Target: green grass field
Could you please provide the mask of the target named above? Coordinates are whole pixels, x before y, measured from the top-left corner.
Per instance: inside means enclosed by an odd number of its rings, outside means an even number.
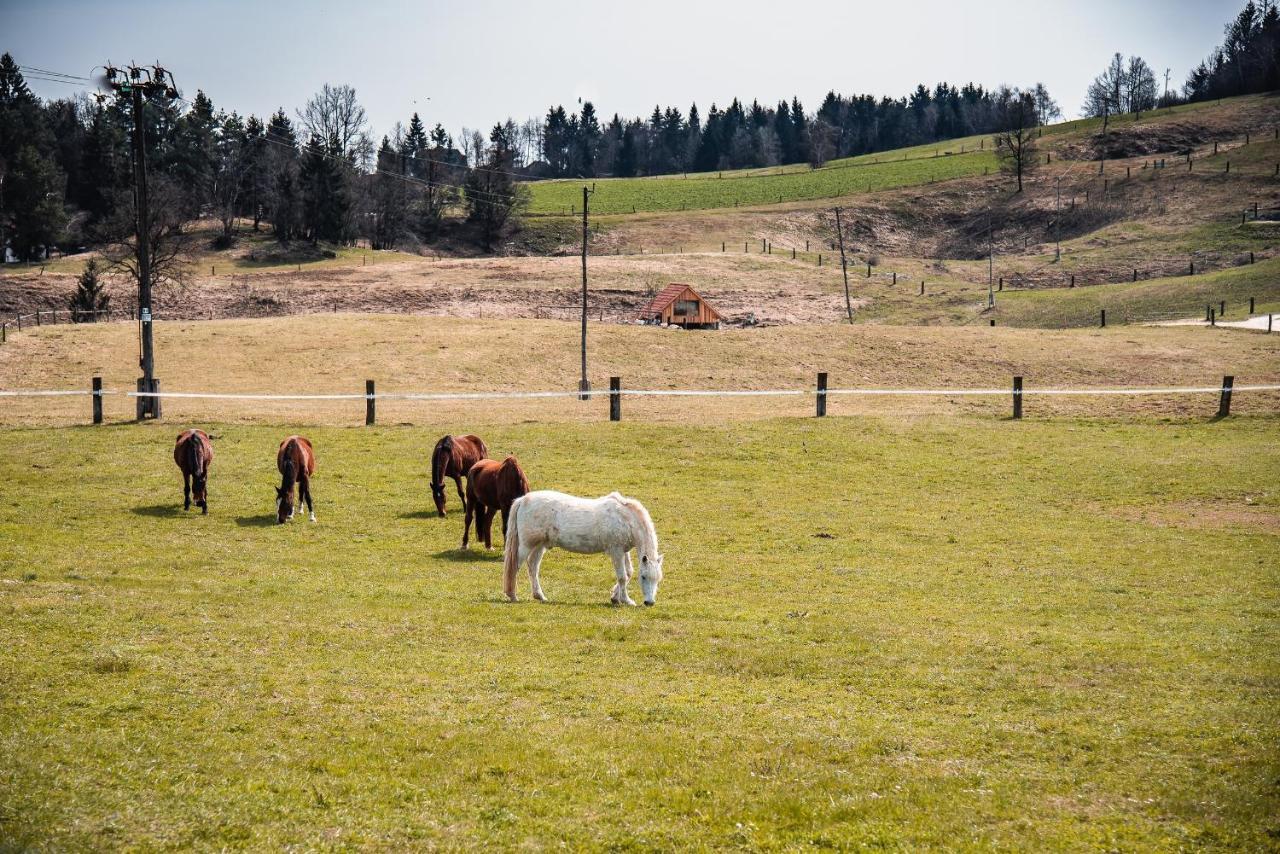
[[[998,296],[996,321],[1005,325],[1059,328],[1096,326],[1100,321],[1100,309],[1106,309],[1109,324],[1137,323],[1165,319],[1202,317],[1206,306],[1212,304],[1216,313],[1222,302],[1227,303],[1226,320],[1242,320],[1248,316],[1249,298],[1254,298],[1255,313],[1280,311],[1280,259],[1270,259],[1256,264],[1232,268],[1201,275],[1164,278],[1128,283],[1005,292]]]
[[[831,161],[816,171],[803,164],[767,168],[620,179],[569,179],[529,183],[532,214],[566,214],[581,209],[583,184],[590,184],[597,189],[590,202],[592,211],[601,215],[775,205],[882,191],[995,172],[998,167],[989,135],[978,135]],[[1206,102],[1147,113],[1140,118],[1131,114],[1111,117],[1109,126],[1119,129],[1141,124],[1160,124],[1185,120],[1188,115],[1217,108],[1216,102]],[[1045,127],[1043,145],[1048,151],[1101,129],[1102,119],[1081,119]],[[1247,108],[1265,102],[1265,96],[1226,99],[1230,109]],[[1249,161],[1268,162],[1269,150],[1247,154]]]
[[[601,215],[651,211],[668,211],[759,206],[844,196],[862,192],[872,192],[984,174],[999,167],[991,151],[970,151],[964,154],[918,155],[902,161],[902,150],[836,162],[823,167],[762,174],[714,173],[622,179],[592,179],[596,191],[590,202],[591,210]],[[531,183],[531,214],[569,214],[574,207],[581,213],[583,180],[568,180]]]
[[[0,431],[0,849],[542,847],[589,849],[997,848],[1011,850],[1268,849],[1280,835],[1280,550],[1280,455],[1274,418],[1129,423],[1067,420],[1028,422],[941,417],[918,419],[775,419],[731,426],[537,425],[478,427],[495,453],[517,452],[535,485],[592,495],[620,488],[649,505],[665,551],[667,576],[654,609],[611,609],[607,561],[552,552],[542,570],[549,603],[501,603],[498,555],[456,551],[462,520],[429,516],[424,461],[433,439],[447,428],[315,429],[317,523],[271,524],[274,449],[287,427],[216,426],[210,516],[181,513],[180,481],[170,455],[176,425]]]

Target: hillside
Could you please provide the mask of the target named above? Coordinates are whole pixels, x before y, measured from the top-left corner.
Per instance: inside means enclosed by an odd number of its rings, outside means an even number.
[[[1115,120],[1104,138],[1096,121],[1077,121],[1047,128],[1041,142],[1048,162],[1029,177],[1023,193],[1014,193],[1009,179],[977,163],[991,156],[976,138],[929,150],[911,149],[837,162],[818,170],[796,168],[597,183],[590,247],[591,316],[609,321],[631,320],[649,295],[672,281],[689,282],[734,323],[832,323],[844,320],[843,282],[837,258],[833,206],[843,206],[852,299],[859,322],[918,324],[986,323],[986,282],[1003,280],[995,317],[1000,324],[1089,325],[1111,304],[1113,323],[1202,310],[1206,302],[1254,300],[1259,310],[1280,298],[1273,278],[1245,267],[1280,255],[1280,184],[1274,177],[1280,158],[1280,97],[1253,96]],[[580,301],[579,218],[535,214],[497,257],[474,257],[446,245],[422,254],[341,247],[278,246],[268,233],[243,228],[231,250],[214,250],[212,222],[197,227],[192,272],[183,288],[163,290],[156,299],[160,315],[172,318],[257,317],[325,311],[415,313],[453,316],[570,319]],[[0,274],[0,316],[66,307],[82,255],[34,266],[9,264]],[[581,182],[534,184],[535,193],[581,193]],[[113,285],[117,307],[131,306],[129,290],[123,282]],[[732,207],[731,194],[755,194],[762,204]],[[896,185],[866,193],[867,176]],[[728,207],[680,211],[672,206],[729,203]],[[639,200],[636,213],[599,213]],[[951,170],[949,179],[926,183],[938,169]],[[1102,145],[1110,156],[1105,162],[1091,159]],[[807,198],[830,191],[849,193],[835,198]],[[554,194],[535,204],[554,207]]]

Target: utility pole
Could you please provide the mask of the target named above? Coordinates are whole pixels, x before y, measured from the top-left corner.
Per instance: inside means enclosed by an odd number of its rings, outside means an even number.
[[[1060,260],[1060,224],[1061,202],[1061,175],[1055,179],[1056,191],[1055,230],[1055,262]]]
[[[115,92],[131,97],[133,118],[132,145],[136,208],[136,244],[138,283],[138,304],[141,350],[140,365],[143,375],[138,381],[137,391],[150,395],[158,394],[159,386],[155,376],[150,245],[150,221],[148,203],[145,138],[144,96],[160,94],[172,98],[178,95],[171,73],[158,65],[143,67],[132,65],[126,70],[107,65],[106,70],[107,85]],[[137,397],[136,418],[159,418],[161,413],[160,397]]]
[[[847,272],[847,264],[843,239],[843,232],[841,220],[841,208],[836,206],[835,210],[837,230],[840,252],[848,321],[851,325],[854,321]]]
[[[989,260],[989,292],[988,307],[992,309],[995,307],[994,288],[993,259],[992,225],[991,220],[991,213],[989,208],[987,219],[988,252]]]
[[[584,184],[583,191],[582,223],[582,296],[581,331],[581,374],[579,387],[580,399],[585,400],[589,399],[590,385],[587,372],[587,314],[588,310],[587,271],[588,243],[588,200],[591,191]]]

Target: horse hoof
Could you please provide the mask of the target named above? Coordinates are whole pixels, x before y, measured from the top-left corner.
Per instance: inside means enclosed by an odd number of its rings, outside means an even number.
[[[317,521],[315,515],[311,514],[309,518],[310,522],[314,523]]]

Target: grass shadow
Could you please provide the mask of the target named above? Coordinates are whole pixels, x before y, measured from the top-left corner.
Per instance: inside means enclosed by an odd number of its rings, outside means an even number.
[[[496,548],[491,551],[487,551],[481,547],[464,550],[459,548],[453,549],[447,549],[436,553],[432,556],[438,559],[456,563],[501,563],[503,556],[502,548]]]
[[[269,527],[277,524],[276,519],[270,515],[258,515],[256,516],[240,516],[235,518],[236,524],[241,527]]]
[[[435,510],[419,510],[399,514],[399,519],[414,520],[423,520],[440,518]]]
[[[171,518],[185,515],[186,512],[181,509],[180,505],[168,504],[159,504],[132,508],[132,512],[137,515],[158,518]],[[192,505],[194,511],[198,516],[199,510]]]

